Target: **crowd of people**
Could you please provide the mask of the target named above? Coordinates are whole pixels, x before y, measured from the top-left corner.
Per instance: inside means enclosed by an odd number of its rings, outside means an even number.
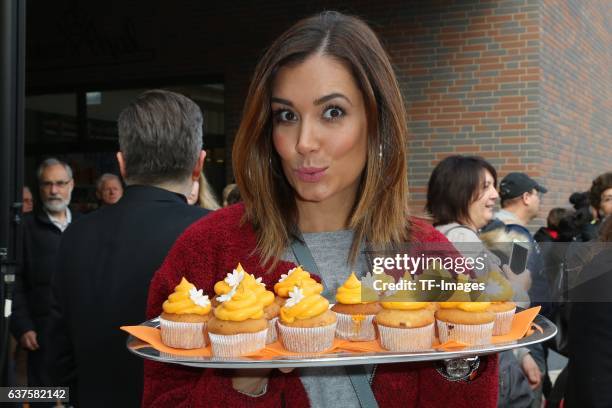
[[[532,235],[530,222],[537,217],[548,189],[527,174],[514,172],[498,180],[498,170],[481,157],[452,155],[439,162],[429,178],[426,207],[430,221],[409,215],[407,128],[404,102],[390,60],[374,32],[362,20],[330,11],[300,21],[272,43],[256,67],[231,155],[236,183],[224,189],[221,208],[202,172],[206,157],[202,147],[204,117],[196,104],[184,96],[164,90],[146,91],[123,110],[118,119],[120,175],[102,174],[96,186],[101,208],[83,217],[69,208],[74,179],[70,165],[53,157],[41,162],[37,173],[40,201],[33,209],[32,193],[24,187],[24,267],[17,278],[11,331],[21,348],[27,350],[28,386],[70,386],[71,404],[84,407],[109,406],[331,406],[358,407],[371,399],[380,406],[540,407],[544,398],[551,404],[565,398],[567,406],[612,406],[610,348],[612,330],[599,330],[612,315],[608,304],[561,302],[577,293],[586,294],[612,282],[610,247],[585,252],[583,243],[612,241],[612,171],[596,177],[589,191],[571,195],[572,208],[553,208],[545,226]],[[450,381],[430,363],[311,368],[291,371],[196,369],[142,360],[130,355],[119,327],[159,316],[163,301],[183,276],[207,292],[238,263],[270,285],[297,262],[290,246],[298,240],[309,248],[326,288],[333,294],[352,270],[361,278],[370,270],[363,251],[365,243],[386,246],[404,243],[454,243],[460,255],[467,255],[461,243],[488,254],[487,273],[502,276],[512,288],[520,306],[541,305],[541,312],[561,327],[555,341],[484,357],[462,381]],[[547,374],[547,353],[552,349],[569,357],[569,368],[553,388]],[[523,271],[512,270],[508,252],[500,243],[521,242],[530,253]]]

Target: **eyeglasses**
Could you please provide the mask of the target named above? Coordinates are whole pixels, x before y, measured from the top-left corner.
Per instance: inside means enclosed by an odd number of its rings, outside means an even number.
[[[70,180],[61,180],[59,181],[54,181],[56,182],[50,181],[44,181],[39,184],[43,187],[42,188],[48,189],[52,187],[53,186],[55,186],[59,188],[64,188],[72,181]]]

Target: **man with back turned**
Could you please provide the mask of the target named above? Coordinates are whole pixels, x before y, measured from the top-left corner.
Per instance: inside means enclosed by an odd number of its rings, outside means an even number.
[[[145,320],[145,307],[149,282],[176,239],[186,227],[206,214],[206,210],[187,204],[186,198],[202,170],[205,154],[201,149],[203,117],[199,107],[187,97],[167,91],[155,90],[143,93],[120,114],[118,124],[120,150],[117,155],[120,171],[127,185],[123,197],[118,203],[93,212],[69,228],[62,240],[57,274],[53,283],[54,307],[52,311],[51,334],[53,338],[52,360],[54,367],[52,378],[54,385],[77,384],[70,391],[72,400],[84,407],[140,406],[143,372],[142,361],[129,353],[125,346],[126,334],[119,330],[120,325],[135,325]]]

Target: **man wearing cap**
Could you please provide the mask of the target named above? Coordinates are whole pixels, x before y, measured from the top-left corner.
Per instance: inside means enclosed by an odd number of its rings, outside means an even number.
[[[521,226],[524,228],[516,228],[518,232],[524,233],[530,237],[532,236],[525,226],[537,216],[540,208],[541,195],[547,192],[547,189],[539,184],[534,180],[524,173],[513,172],[504,177],[500,183],[500,194],[502,210],[496,214],[496,218],[503,222],[504,224]]]
[[[499,228],[505,228],[506,232],[512,232],[517,233],[525,237],[525,242],[529,244],[529,255],[527,263],[527,271],[531,273],[532,283],[529,293],[533,305],[542,305],[541,313],[550,317],[552,313],[552,305],[550,301],[550,289],[545,275],[543,258],[539,247],[527,227],[530,221],[537,217],[540,207],[542,195],[548,190],[526,174],[517,172],[513,172],[504,177],[500,183],[499,190],[502,209],[495,214],[495,219],[483,229],[483,232],[491,231]],[[541,373],[547,373],[546,360],[546,351],[539,345],[527,348],[536,362]],[[540,381],[532,385],[538,387],[534,392],[534,402],[531,406],[538,406],[541,401],[542,389]],[[516,356],[521,361],[522,355]]]
[[[501,210],[495,214],[495,219],[483,229],[483,233],[499,228],[504,228],[508,232],[517,233],[525,237],[525,242],[529,242],[529,257],[527,263],[527,268],[531,274],[532,284],[529,294],[532,302],[542,306],[542,313],[550,317],[550,292],[544,272],[544,264],[540,249],[532,234],[527,228],[528,223],[538,215],[542,195],[547,192],[546,188],[524,173],[513,172],[504,177],[500,183],[499,191],[501,200]]]

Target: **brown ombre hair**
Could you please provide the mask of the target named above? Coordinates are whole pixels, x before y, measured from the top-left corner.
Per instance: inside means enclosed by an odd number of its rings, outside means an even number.
[[[271,88],[279,67],[300,63],[315,54],[328,56],[344,64],[351,73],[363,96],[368,124],[367,157],[356,200],[347,224],[355,233],[349,257],[349,263],[355,262],[362,240],[378,247],[408,242],[410,235],[408,214],[407,137],[405,109],[397,81],[388,57],[375,33],[361,19],[336,12],[325,12],[299,21],[284,33],[271,45],[257,65],[248,93],[242,119],[233,146],[233,171],[245,205],[245,217],[242,221],[252,223],[257,234],[257,247],[264,264],[271,260],[275,263],[298,234],[298,217],[294,191],[286,179],[272,141]]]

